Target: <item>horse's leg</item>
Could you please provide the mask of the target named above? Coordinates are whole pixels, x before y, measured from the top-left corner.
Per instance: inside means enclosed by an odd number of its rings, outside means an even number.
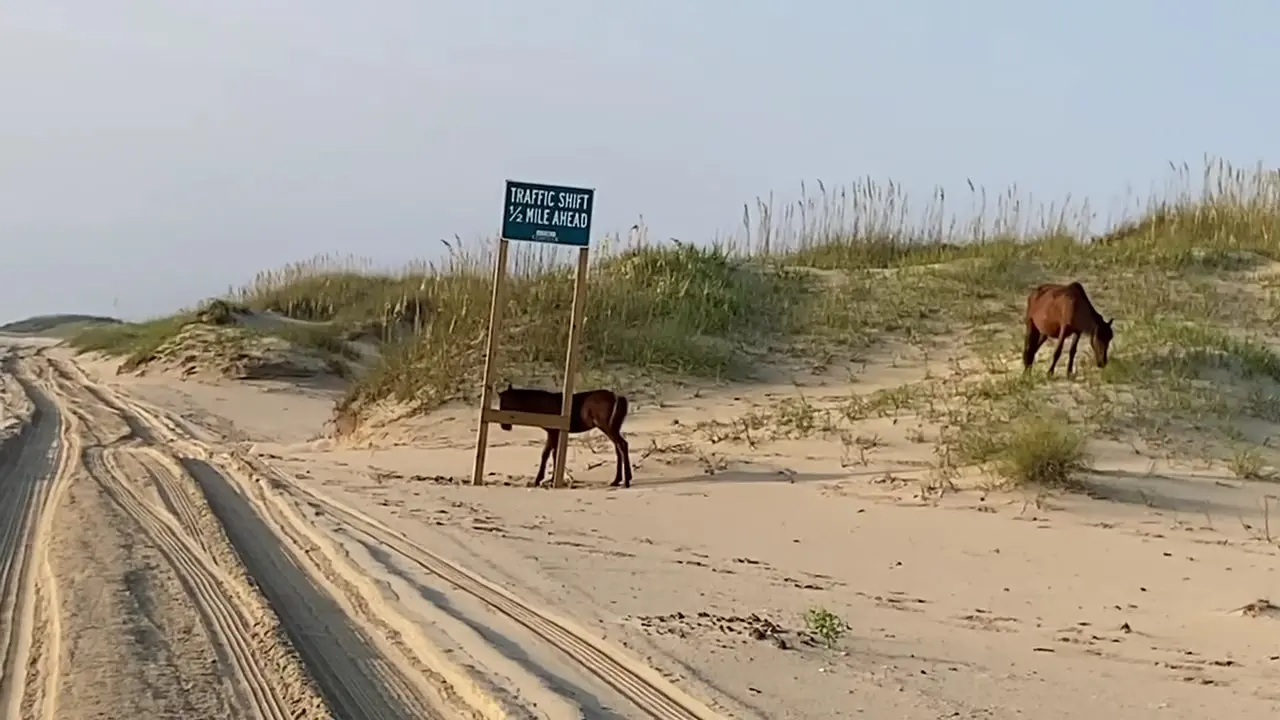
[[[1074,361],[1081,335],[1077,332],[1073,337],[1068,354],[1068,363],[1067,374],[1069,377],[1073,375],[1074,369]]]
[[[630,489],[633,475],[633,471],[629,457],[629,445],[619,431],[620,449],[623,463],[624,477],[624,486]]]
[[[1055,349],[1050,366],[1048,370],[1048,375],[1052,377],[1063,350],[1067,331],[1065,325],[1059,332]]]
[[[615,450],[615,459],[616,463],[615,476],[609,487],[617,487],[623,482],[623,458],[620,447],[617,442],[610,438]]]
[[[547,429],[547,436],[541,456],[540,466],[534,482],[535,487],[540,486],[544,479],[548,459],[553,456],[556,450],[558,442],[559,431]]]
[[[617,465],[614,479],[610,486],[615,487],[625,482],[625,487],[630,488],[632,476],[632,471],[629,460],[628,444],[619,430],[602,426],[601,429],[614,446]]]
[[[1024,372],[1029,371],[1034,362],[1038,350],[1045,339],[1032,321],[1028,320],[1026,324],[1026,331],[1023,358]]]

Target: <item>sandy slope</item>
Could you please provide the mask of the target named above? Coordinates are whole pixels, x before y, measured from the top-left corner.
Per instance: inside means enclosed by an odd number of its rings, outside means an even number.
[[[687,429],[697,420],[739,414],[766,394],[689,398],[662,408],[638,407],[628,429],[636,465],[636,488],[610,492],[600,487],[612,478],[611,451],[575,438],[570,463],[577,489],[540,492],[520,487],[536,470],[538,431],[495,432],[488,465],[498,482],[478,489],[449,482],[470,472],[474,431],[471,411],[443,412],[388,432],[372,449],[340,449],[318,436],[330,398],[268,386],[181,384],[160,378],[111,378],[128,391],[221,438],[242,440],[242,474],[259,478],[260,500],[334,565],[328,570],[363,584],[368,603],[421,647],[436,647],[467,668],[466,677],[508,708],[534,708],[541,717],[642,717],[669,695],[691,704],[646,673],[644,661],[723,716],[764,718],[937,717],[1271,718],[1280,710],[1280,618],[1239,610],[1259,597],[1280,601],[1277,549],[1261,507],[1275,485],[1240,482],[1219,469],[1185,467],[1135,455],[1131,448],[1099,446],[1099,484],[1115,486],[1117,500],[1017,497],[970,491],[938,498],[926,485],[927,450],[892,418],[867,420],[863,430],[880,438],[872,453],[852,461],[838,443],[819,440],[764,441],[753,447],[700,444]],[[851,624],[833,649],[811,641],[803,614],[821,606]],[[859,391],[901,383],[931,370],[899,362],[866,369]]]

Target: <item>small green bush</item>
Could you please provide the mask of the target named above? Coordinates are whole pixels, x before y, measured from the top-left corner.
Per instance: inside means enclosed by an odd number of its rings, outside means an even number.
[[[807,611],[804,618],[807,630],[829,648],[833,648],[846,633],[850,627],[843,619],[823,607],[814,607]]]
[[[998,477],[1015,486],[1030,486],[1049,489],[1078,487],[1078,477],[1090,467],[1091,457],[1087,450],[1087,439],[1084,433],[1064,419],[1053,417],[1040,417],[1019,423],[1004,436],[993,452],[993,468]]]

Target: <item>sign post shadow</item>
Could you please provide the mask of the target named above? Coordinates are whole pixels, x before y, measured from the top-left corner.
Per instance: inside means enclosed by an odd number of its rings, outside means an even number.
[[[566,463],[568,432],[571,425],[572,398],[577,370],[579,337],[585,302],[585,289],[588,267],[590,231],[594,204],[594,189],[542,185],[508,180],[505,188],[502,230],[495,263],[489,322],[486,345],[472,484],[483,484],[489,426],[495,423],[559,430],[551,485],[558,488],[563,485]],[[559,415],[498,410],[492,407],[493,390],[492,386],[502,322],[510,241],[533,242],[578,248],[578,253],[562,389],[562,407]]]

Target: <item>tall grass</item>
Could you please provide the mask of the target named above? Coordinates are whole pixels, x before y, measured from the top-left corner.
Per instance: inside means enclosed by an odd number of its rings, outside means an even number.
[[[988,328],[973,337],[1017,350],[1018,315],[1029,285],[1047,280],[1081,278],[1105,314],[1119,317],[1116,357],[1131,357],[1129,378],[1168,363],[1170,342],[1210,352],[1240,351],[1248,364],[1270,375],[1275,357],[1237,332],[1262,329],[1280,315],[1273,293],[1260,298],[1221,280],[1280,257],[1280,174],[1259,167],[1248,171],[1207,159],[1202,173],[1175,166],[1163,191],[1145,199],[1125,198],[1126,210],[1102,229],[1088,200],[1041,203],[1013,188],[995,194],[973,186],[967,198],[956,199],[940,190],[922,200],[910,198],[898,185],[865,180],[842,188],[802,185],[794,203],[763,199],[744,206],[740,229],[711,245],[649,242],[642,227],[601,241],[593,250],[582,350],[584,374],[625,378],[745,379],[777,355],[831,358],[861,351],[888,337],[920,338],[971,327]],[[353,384],[341,407],[358,413],[370,403],[390,398],[427,408],[474,393],[479,383],[492,280],[493,248],[446,242],[444,260],[382,271],[355,260],[322,257],[262,274],[228,298],[250,308],[319,323],[344,337],[369,336],[382,343],[382,361]],[[564,354],[571,294],[571,251],[516,243],[513,247],[499,367],[514,379],[554,378]],[[128,353],[173,329],[174,319],[141,325],[98,329],[75,340],[83,347]],[[1177,328],[1190,324],[1212,328],[1198,335]]]

